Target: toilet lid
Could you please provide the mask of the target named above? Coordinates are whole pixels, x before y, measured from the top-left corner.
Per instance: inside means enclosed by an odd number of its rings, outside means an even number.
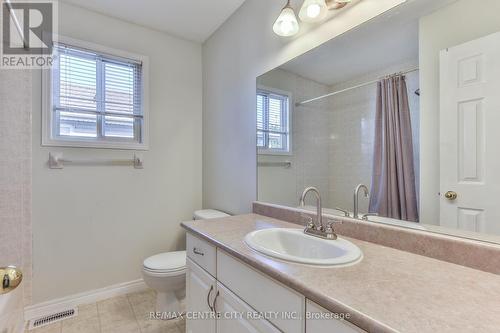
[[[143,264],[146,269],[154,271],[175,271],[184,269],[186,266],[186,251],[177,251],[171,252],[161,253],[150,257],[144,260]]]

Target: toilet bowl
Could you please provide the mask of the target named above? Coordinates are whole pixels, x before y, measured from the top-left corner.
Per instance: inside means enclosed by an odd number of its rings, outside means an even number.
[[[158,254],[148,258],[144,261],[142,273],[144,282],[151,288],[157,291],[156,312],[161,312],[163,317],[166,312],[171,318],[176,313],[182,312],[180,301],[184,298],[185,294],[186,260],[186,251],[177,251]]]
[[[181,302],[185,297],[186,275],[186,251],[176,251],[157,254],[150,257],[144,260],[142,272],[144,282],[151,288],[157,292],[156,311],[160,313],[162,318],[169,319],[173,319],[178,314],[183,312]],[[193,217],[195,220],[204,219],[210,219],[230,216],[222,212],[209,209],[211,210],[201,210],[194,212]]]

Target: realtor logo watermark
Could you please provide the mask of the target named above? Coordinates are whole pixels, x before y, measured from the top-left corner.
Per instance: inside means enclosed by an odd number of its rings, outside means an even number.
[[[6,0],[1,0],[1,30],[0,69],[44,69],[52,67],[52,51],[57,33],[57,1],[45,0],[26,0],[22,1]]]

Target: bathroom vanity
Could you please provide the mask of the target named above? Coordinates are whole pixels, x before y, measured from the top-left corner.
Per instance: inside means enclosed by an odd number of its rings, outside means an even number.
[[[187,332],[285,332],[289,333],[310,332],[454,332],[466,331],[497,332],[500,325],[500,276],[493,274],[376,244],[340,235],[360,248],[364,256],[361,261],[353,265],[341,267],[321,267],[281,261],[254,251],[244,241],[245,236],[253,231],[271,228],[286,228],[301,229],[300,225],[257,214],[250,214],[213,220],[184,222],[183,227],[188,231],[187,238],[188,269],[187,276]]]
[[[320,320],[321,316],[336,316],[292,289],[262,273],[230,255],[223,249],[188,232],[187,239],[187,309],[188,313],[187,332],[216,332],[220,333],[247,332],[277,333],[282,332],[298,333],[305,332],[314,332],[318,333],[327,332],[352,333],[364,331],[346,321],[334,320]],[[207,316],[197,319],[188,317],[194,315]],[[314,314],[314,318],[307,317],[306,313]]]

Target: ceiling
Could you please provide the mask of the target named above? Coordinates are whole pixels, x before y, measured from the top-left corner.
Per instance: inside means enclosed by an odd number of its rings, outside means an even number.
[[[418,22],[415,21],[400,27],[382,26],[377,29],[364,29],[336,38],[334,42],[327,43],[285,64],[281,68],[309,79],[329,86],[344,82],[403,63],[418,63]]]
[[[329,86],[348,81],[401,64],[418,63],[419,45],[419,18],[438,9],[455,1],[456,0],[413,0],[389,13],[360,26],[345,34],[335,38],[279,67],[285,70],[299,75],[303,77]]]
[[[146,27],[161,31],[186,39],[198,42],[203,42],[211,36],[213,32],[233,14],[242,4],[246,0],[126,0],[63,0],[63,2],[69,3],[113,17]]]

